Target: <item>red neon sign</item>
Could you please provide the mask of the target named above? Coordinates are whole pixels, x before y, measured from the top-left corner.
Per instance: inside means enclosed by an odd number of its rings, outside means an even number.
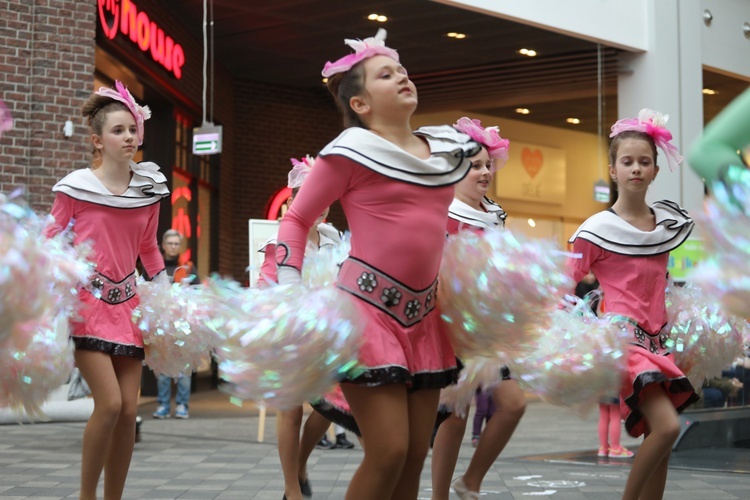
[[[128,36],[143,52],[150,53],[151,58],[173,74],[179,80],[182,75],[182,67],[185,62],[185,54],[181,45],[177,43],[160,28],[155,22],[150,20],[145,11],[138,11],[136,4],[129,0],[98,0],[99,21],[105,36],[109,39],[114,39],[118,32]],[[114,18],[114,22],[110,25],[106,17]]]
[[[269,207],[266,214],[266,218],[269,220],[279,220],[283,215],[282,207],[292,195],[292,188],[284,187],[274,194],[268,206]]]

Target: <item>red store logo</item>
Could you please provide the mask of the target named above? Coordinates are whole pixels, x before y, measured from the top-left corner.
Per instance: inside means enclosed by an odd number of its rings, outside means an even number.
[[[138,11],[137,5],[130,0],[98,0],[99,21],[104,34],[109,39],[114,39],[119,32],[127,36],[145,53],[150,53],[151,58],[180,79],[182,75],[182,68],[185,62],[185,54],[181,45],[177,43],[160,28],[155,22],[150,20],[145,11]]]

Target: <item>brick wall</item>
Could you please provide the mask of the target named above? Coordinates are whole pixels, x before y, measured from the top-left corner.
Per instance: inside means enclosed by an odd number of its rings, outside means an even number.
[[[14,119],[14,128],[0,139],[0,191],[7,192],[21,186],[28,186],[30,202],[36,209],[49,210],[53,199],[51,188],[57,180],[76,168],[88,164],[90,150],[86,132],[80,116],[80,107],[89,93],[94,70],[96,2],[48,0],[0,0],[0,11],[4,13],[0,18],[0,97],[4,100]],[[72,120],[75,128],[74,136],[68,140],[62,135],[65,120]]]
[[[246,81],[236,81],[234,99],[235,110],[234,161],[231,171],[221,171],[221,213],[222,227],[232,226],[227,240],[223,231],[220,248],[223,273],[230,274],[241,281],[245,281],[248,256],[248,237],[247,220],[251,218],[264,218],[267,201],[280,188],[286,186],[287,174],[291,167],[290,158],[298,158],[307,154],[314,155],[342,131],[341,120],[330,95],[324,87],[318,90],[300,90]],[[329,220],[338,227],[344,227],[344,219],[339,207],[334,206]]]

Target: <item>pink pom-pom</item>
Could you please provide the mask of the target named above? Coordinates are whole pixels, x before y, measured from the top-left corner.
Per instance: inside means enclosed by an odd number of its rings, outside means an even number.
[[[622,373],[626,370],[628,331],[606,317],[601,319],[595,317],[586,302],[567,310],[553,310],[547,327],[540,329],[537,344],[533,352],[511,363],[511,370],[523,388],[538,395],[544,400],[555,405],[570,407],[584,413],[595,406],[602,399],[619,393]]]
[[[542,312],[556,307],[560,297],[574,285],[563,271],[565,257],[552,242],[540,240],[526,240],[507,231],[487,231],[480,235],[467,231],[448,239],[440,271],[439,306],[458,357],[467,358],[478,356],[494,357],[498,351],[513,358],[525,352],[540,333],[539,329],[531,328],[547,317]]]
[[[239,307],[223,307],[221,313],[222,319],[214,321],[211,326],[219,337],[217,356],[220,360],[220,376],[226,383],[221,387],[224,391],[246,400],[263,401],[276,409],[285,409],[313,400],[330,391],[341,377],[355,369],[358,349],[363,327],[351,295],[331,287],[312,289],[283,285],[262,290],[252,289],[233,299]]]
[[[694,220],[704,238],[707,257],[690,277],[700,285],[709,294],[718,298],[730,313],[750,320],[750,171],[744,166],[730,166],[721,182],[714,182],[711,191],[712,196],[705,201],[705,213],[697,215]]]
[[[736,358],[743,356],[743,348],[748,329],[747,321],[727,313],[714,297],[707,295],[698,285],[688,284],[683,287],[670,286],[667,307],[670,337],[668,344],[674,353],[675,363],[688,378],[693,386],[697,388],[701,387],[705,378],[720,375],[721,371],[729,367]]]
[[[61,314],[53,318],[47,317],[40,320],[33,320],[13,325],[12,334],[0,344],[0,407],[8,407],[25,413],[33,418],[46,419],[40,407],[52,391],[65,383],[73,369],[73,350],[68,338],[68,324],[66,315]]]
[[[203,327],[205,317],[209,308],[203,288],[171,283],[166,275],[162,273],[153,282],[141,282],[138,288],[141,304],[133,311],[133,321],[137,324],[143,335],[145,351],[145,362],[155,373],[175,377],[195,371],[203,364],[209,361],[214,339],[210,331]]]

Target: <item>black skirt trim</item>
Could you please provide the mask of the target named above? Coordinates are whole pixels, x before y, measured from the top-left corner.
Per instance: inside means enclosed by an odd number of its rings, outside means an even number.
[[[641,392],[649,385],[654,384],[659,384],[666,387],[668,383],[667,391],[672,394],[691,393],[687,400],[675,409],[679,413],[699,399],[692,385],[686,377],[675,379],[668,379],[665,375],[657,371],[652,372],[646,372],[639,374],[633,382],[634,393],[629,397],[623,400],[631,410],[631,414],[627,418],[625,422],[625,427],[629,434],[635,426],[641,422],[644,418],[639,408],[638,404]]]
[[[141,360],[145,360],[145,352],[144,348],[130,345],[125,345],[90,337],[71,337],[74,343],[76,349],[83,350],[98,351],[106,353],[112,356],[122,356],[133,357]]]
[[[441,389],[457,382],[459,370],[455,367],[436,372],[422,373],[411,374],[406,368],[399,366],[389,366],[380,368],[366,369],[358,377],[351,379],[343,380],[342,383],[350,383],[371,387],[389,384],[406,384],[410,392],[427,389]]]
[[[327,419],[335,424],[337,424],[354,433],[358,436],[361,436],[361,433],[354,417],[351,413],[344,410],[336,406],[326,399],[321,399],[311,404],[312,408]]]

